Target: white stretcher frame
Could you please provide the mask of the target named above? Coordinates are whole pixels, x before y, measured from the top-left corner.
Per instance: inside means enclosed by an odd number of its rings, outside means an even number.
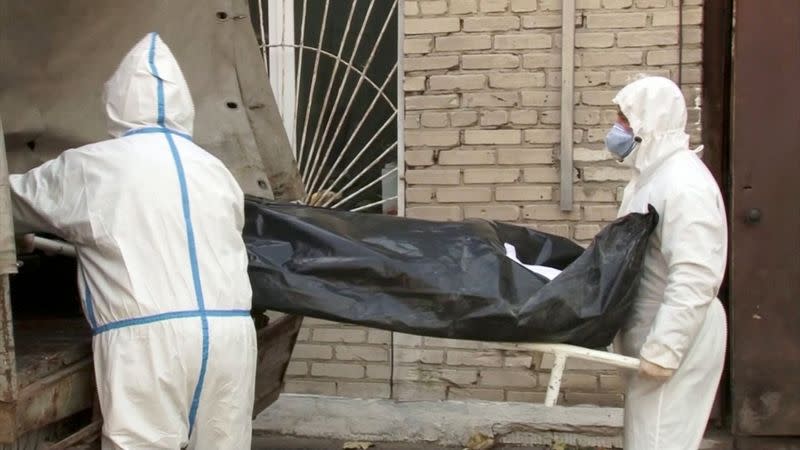
[[[555,359],[550,376],[544,404],[548,407],[555,406],[559,396],[562,379],[568,357],[608,365],[616,368],[635,371],[639,369],[640,363],[638,359],[613,353],[564,344],[540,343],[505,344],[512,347],[517,351],[529,351],[537,353],[549,353],[554,355]],[[49,253],[75,257],[77,253],[73,246],[65,242],[43,238],[36,236],[33,242],[35,248]]]

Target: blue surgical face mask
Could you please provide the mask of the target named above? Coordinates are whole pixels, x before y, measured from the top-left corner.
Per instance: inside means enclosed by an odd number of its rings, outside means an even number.
[[[637,142],[635,136],[628,130],[619,123],[615,123],[608,133],[605,139],[605,143],[608,150],[612,153],[617,156],[619,160],[623,160],[632,152],[635,147]]]

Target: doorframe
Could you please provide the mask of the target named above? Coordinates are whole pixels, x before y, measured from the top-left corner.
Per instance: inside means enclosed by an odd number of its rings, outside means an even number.
[[[731,148],[731,136],[732,68],[734,0],[705,0],[703,8],[703,25],[702,74],[703,78],[702,101],[702,132],[704,148],[703,160],[717,181],[728,212],[728,226],[731,227],[731,176],[729,160]],[[715,410],[712,414],[712,423],[720,428],[730,427],[732,410],[731,397],[730,360],[732,338],[729,334],[725,368],[718,392]],[[728,262],[726,276],[720,288],[719,296],[728,314],[730,310],[729,279],[731,267],[731,252],[728,252]],[[733,244],[729,237],[728,247]]]

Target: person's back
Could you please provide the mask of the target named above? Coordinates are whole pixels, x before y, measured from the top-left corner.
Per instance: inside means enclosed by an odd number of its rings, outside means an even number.
[[[17,227],[54,233],[74,243],[78,252],[79,278],[85,313],[95,336],[93,343],[98,391],[104,419],[103,449],[151,448],[249,449],[254,391],[256,342],[254,326],[250,317],[251,293],[247,272],[247,256],[241,233],[244,222],[244,195],[225,165],[191,141],[194,113],[190,91],[171,52],[156,34],[148,35],[128,53],[106,86],[105,99],[112,139],[69,151],[26,174],[11,176],[12,200]]]

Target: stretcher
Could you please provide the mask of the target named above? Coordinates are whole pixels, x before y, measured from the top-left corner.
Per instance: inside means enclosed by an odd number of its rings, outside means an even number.
[[[568,358],[573,358],[603,364],[620,369],[635,371],[639,369],[640,363],[638,359],[604,351],[590,349],[572,345],[552,343],[515,343],[510,345],[517,351],[526,351],[551,354],[554,356],[554,364],[550,376],[544,404],[548,407],[555,406],[559,396],[562,379]],[[36,236],[33,242],[36,249],[52,254],[76,257],[76,251],[73,246],[65,242],[43,238]]]

